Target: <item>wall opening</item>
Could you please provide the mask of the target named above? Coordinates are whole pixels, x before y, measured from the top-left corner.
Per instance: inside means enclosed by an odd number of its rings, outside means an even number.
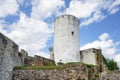
[[[74,32],[72,30],[71,34],[74,35]]]

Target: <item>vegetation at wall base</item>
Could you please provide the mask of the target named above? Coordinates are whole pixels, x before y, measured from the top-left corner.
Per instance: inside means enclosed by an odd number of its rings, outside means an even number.
[[[101,71],[102,73],[103,69],[102,64],[101,66],[100,64],[98,68],[100,73]]]
[[[70,63],[65,63],[68,64],[81,64],[83,62],[68,62]]]
[[[16,66],[14,67],[15,71],[17,69],[64,69],[66,67],[62,66],[57,66],[51,65],[53,66]]]
[[[49,47],[49,50],[50,52],[53,51],[53,47]]]
[[[99,74],[94,74],[95,78],[98,78],[99,76]]]
[[[94,66],[95,66],[97,65],[87,64],[86,64],[88,68],[90,68]]]

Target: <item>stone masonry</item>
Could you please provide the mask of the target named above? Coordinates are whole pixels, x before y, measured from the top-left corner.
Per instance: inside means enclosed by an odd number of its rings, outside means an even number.
[[[102,53],[101,49],[89,48],[91,49],[81,50],[80,53],[80,62],[88,64],[97,65],[95,66],[100,66],[101,65],[102,67],[103,63],[102,57]]]
[[[14,69],[13,76],[13,80],[99,80],[99,77],[98,72],[99,74],[98,68],[94,66],[90,66],[85,64],[68,64],[64,66],[66,67],[65,68],[55,69]]]
[[[0,32],[0,80],[13,80],[11,79],[12,77],[13,67],[16,66],[22,65],[20,56],[19,55],[18,49],[18,45],[16,44],[11,40],[6,37],[2,34]]]
[[[51,64],[54,64],[54,61],[40,56],[35,55],[34,57],[28,56],[25,57],[24,61],[24,65],[27,66],[43,66]]]
[[[114,71],[110,72],[105,72],[101,73],[100,80],[120,80],[120,71]]]
[[[24,66],[22,65],[29,66],[41,66],[46,65],[50,63],[54,63],[54,61],[52,60],[47,59],[43,57],[39,56],[32,57],[28,56],[28,53],[24,50],[22,49],[19,53],[19,49],[18,45],[11,40],[1,33],[0,34],[0,80],[12,80],[13,67],[14,68],[16,66]]]

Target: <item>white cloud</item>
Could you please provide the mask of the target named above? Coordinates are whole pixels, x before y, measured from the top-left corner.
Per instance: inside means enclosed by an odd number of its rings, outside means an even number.
[[[17,0],[18,4],[21,4],[22,5],[24,1],[25,0]]]
[[[97,11],[100,11],[100,13],[102,9],[109,9],[107,8],[111,5],[112,1],[111,0],[107,1],[109,0],[83,0],[85,1],[79,0],[72,0],[70,3],[70,4],[69,8],[66,9],[66,13],[74,15],[80,18],[87,18],[91,16],[91,15]]]
[[[120,67],[120,52],[118,55],[117,53],[114,57],[114,60],[117,62],[119,67]]]
[[[100,36],[99,37],[100,40],[103,41],[104,41],[109,38],[109,34],[107,33],[105,33]]]
[[[0,32],[6,35],[9,31],[6,27],[7,25],[7,24],[4,20],[0,20]],[[6,31],[5,29],[6,28]]]
[[[118,10],[119,12],[119,8],[117,7],[113,8],[110,12],[110,14],[113,14],[117,12]]]
[[[119,10],[118,5],[120,5],[120,0],[114,0],[116,1],[110,0],[71,0],[69,7],[65,10],[65,13],[73,15],[79,18],[81,18],[85,20],[81,23],[81,27],[84,26],[85,26],[94,22],[97,22],[103,19],[104,19],[105,15],[106,17],[106,13],[104,13],[104,11],[109,12],[107,13],[111,14],[115,13]]]
[[[114,43],[112,39],[109,39],[109,34],[107,33],[103,33],[105,34],[100,35],[98,40],[96,40],[83,46],[80,48],[81,50],[91,48],[98,48],[102,49],[102,52],[105,57],[109,58],[113,58],[113,54],[114,55],[116,50],[115,43],[115,41]]]
[[[20,16],[20,20],[16,23],[11,24],[9,27],[10,28],[9,30],[10,32],[5,34],[7,35],[7,36],[17,43],[20,47],[20,48],[24,49],[28,52],[30,56],[36,55],[36,54],[46,57],[50,56],[48,54],[42,51],[42,49],[46,47],[47,45],[46,46],[47,41],[51,36],[52,31],[45,22],[44,22],[40,20],[36,20],[32,18],[28,18],[25,14],[21,12]],[[4,27],[0,27],[0,29],[3,29],[0,31],[5,31],[5,32],[7,31],[2,28]]]
[[[66,13],[69,14],[74,15],[80,18],[86,18],[92,15],[90,14],[93,13],[96,9],[97,4],[95,2],[91,3],[88,1],[83,2],[78,0],[72,0],[70,3],[70,4],[69,8],[66,9]]]
[[[4,30],[4,26],[2,25],[0,25],[0,32],[6,35],[8,33],[6,32],[8,31]]]
[[[108,10],[111,14],[114,13],[116,13],[119,9],[118,5],[120,5],[120,0],[116,0],[109,6]]]
[[[21,8],[21,6],[24,6],[26,9],[29,5],[30,8],[32,0],[17,0],[17,1]]]
[[[36,19],[48,18],[49,17],[53,14],[57,13],[59,10],[60,9],[63,7],[64,7],[64,1],[62,0],[33,0],[32,5],[33,5],[32,10],[31,17],[35,18]]]
[[[116,42],[116,46],[120,45],[120,42]]]
[[[16,0],[0,0],[0,17],[4,17],[8,15],[11,15],[16,14],[16,13],[18,10],[19,5],[17,4]]]
[[[105,17],[100,11],[96,11],[93,15],[93,16],[89,18],[82,22],[81,22],[80,26],[82,26],[80,27],[88,25],[94,22],[98,22],[105,18]]]
[[[32,10],[30,19],[29,17],[28,17],[18,9],[20,5],[23,6],[24,2],[23,0],[4,0],[0,1],[0,6],[1,4],[0,11],[0,17],[5,17],[9,15],[14,15],[18,12],[20,12],[20,20],[19,18],[18,22],[12,22],[14,23],[6,26],[6,22],[4,20],[0,20],[0,32],[1,32],[6,35],[18,44],[20,47],[21,48],[25,49],[29,54],[30,55],[32,56],[36,54],[46,57],[50,56],[49,55],[49,54],[44,52],[43,49],[47,46],[47,42],[52,35],[50,34],[54,32],[53,31],[48,25],[52,25],[50,24],[48,24],[43,21],[39,20],[40,19],[44,19],[50,17],[51,15],[59,13],[59,11],[63,6],[64,8],[64,1],[62,0],[33,0],[32,3]],[[27,1],[26,4],[27,6]],[[17,3],[18,1],[18,5]]]

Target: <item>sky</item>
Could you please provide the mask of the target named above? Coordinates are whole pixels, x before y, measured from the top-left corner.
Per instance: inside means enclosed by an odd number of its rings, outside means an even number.
[[[28,53],[31,56],[38,55],[43,56],[47,58],[49,58],[49,48],[53,46],[54,40],[53,42],[54,34],[54,21],[57,16],[65,14],[68,14],[76,16],[80,21],[80,27],[79,25],[80,35],[80,50],[88,49],[89,48],[93,48],[102,49],[102,53],[106,58],[113,59],[117,62],[120,67],[120,0],[0,0],[0,32],[2,33],[11,39],[16,43],[18,44],[20,49],[25,49]]]

